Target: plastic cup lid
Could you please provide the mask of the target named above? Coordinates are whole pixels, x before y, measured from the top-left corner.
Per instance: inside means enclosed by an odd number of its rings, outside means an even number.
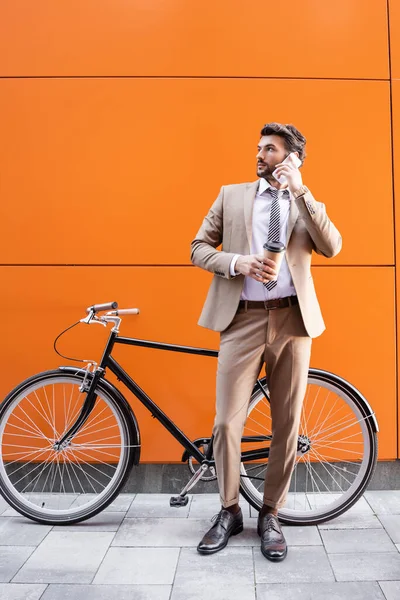
[[[272,252],[281,252],[285,250],[285,245],[281,242],[271,241],[267,241],[263,246],[263,248]]]

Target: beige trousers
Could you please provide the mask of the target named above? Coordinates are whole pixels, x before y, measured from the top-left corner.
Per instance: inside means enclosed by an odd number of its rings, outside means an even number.
[[[221,333],[217,375],[216,398],[216,414],[213,431],[214,437],[214,450],[221,503],[226,508],[238,502],[239,496],[241,441],[249,400],[257,378],[264,363],[266,367],[267,382],[269,387],[273,438],[271,444],[264,490],[264,503],[272,507],[281,508],[285,502],[296,457],[301,410],[306,390],[311,350],[311,339],[306,332],[298,305],[268,311],[263,308],[239,309],[230,325]]]

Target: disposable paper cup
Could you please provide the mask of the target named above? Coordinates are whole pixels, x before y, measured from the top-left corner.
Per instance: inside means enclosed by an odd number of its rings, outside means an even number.
[[[286,248],[282,242],[268,241],[263,245],[264,251],[264,257],[274,261],[276,264],[277,275],[273,279],[269,279],[269,281],[277,280],[280,268],[282,263]]]

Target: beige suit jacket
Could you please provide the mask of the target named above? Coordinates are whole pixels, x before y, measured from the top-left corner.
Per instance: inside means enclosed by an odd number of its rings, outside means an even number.
[[[209,271],[214,275],[198,324],[204,327],[221,332],[229,326],[237,310],[244,282],[244,275],[230,276],[230,264],[234,254],[250,254],[252,231],[252,209],[259,182],[255,182],[222,186],[220,192],[191,244],[191,260],[193,264]],[[325,326],[316,294],[310,268],[312,251],[329,258],[335,256],[341,250],[342,240],[340,233],[328,217],[324,204],[316,201],[307,187],[303,186],[295,194],[295,200],[291,201],[287,233],[287,245],[286,258],[299,301],[299,305],[307,333],[312,338],[319,336],[324,331]],[[215,249],[222,244],[221,251]]]

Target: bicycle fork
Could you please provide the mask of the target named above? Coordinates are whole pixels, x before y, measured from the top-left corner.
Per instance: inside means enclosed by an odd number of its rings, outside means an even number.
[[[82,383],[79,389],[82,393],[87,392],[87,395],[83,403],[80,413],[75,421],[59,440],[54,443],[54,449],[60,451],[67,447],[73,438],[86,422],[88,419],[96,403],[97,397],[95,390],[98,382],[105,369],[98,367],[92,374],[90,370],[92,363],[89,363]],[[87,380],[91,377],[91,381]]]

